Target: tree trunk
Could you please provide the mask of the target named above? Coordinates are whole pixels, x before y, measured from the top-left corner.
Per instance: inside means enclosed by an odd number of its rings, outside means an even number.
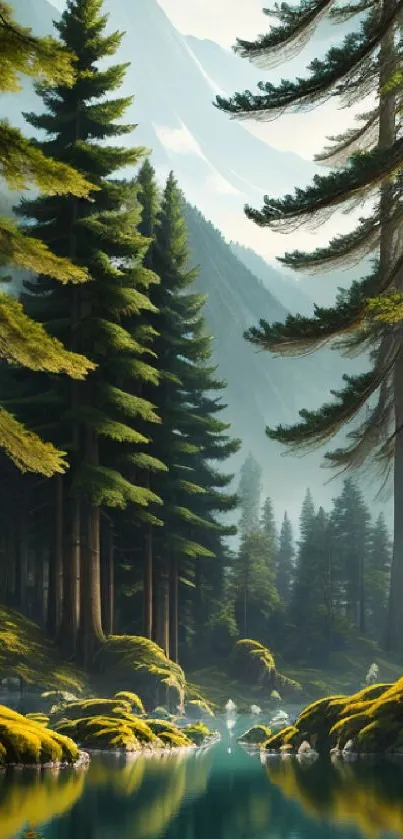
[[[79,498],[69,492],[66,502],[65,526],[63,544],[63,583],[62,606],[62,617],[58,635],[59,641],[68,654],[75,654],[79,614],[80,570],[81,542],[81,504]]]
[[[105,633],[109,635],[113,634],[115,619],[115,596],[114,573],[114,531],[111,522],[107,521],[105,528],[105,532],[102,567],[103,571],[102,578],[102,586],[103,602],[102,607],[103,621],[105,628]]]
[[[178,561],[176,556],[173,556],[171,562],[170,576],[171,602],[171,641],[170,645],[171,659],[178,664],[179,658],[179,589],[178,566]]]
[[[151,524],[147,526],[146,539],[146,550],[144,574],[144,634],[146,638],[152,639],[153,635],[153,530]]]
[[[170,652],[170,593],[169,586],[170,580],[168,570],[165,566],[160,572],[157,589],[157,614],[155,640],[169,658]]]
[[[63,481],[60,475],[55,480],[55,517],[54,540],[54,549],[49,559],[48,599],[47,612],[47,631],[50,637],[56,637],[61,623],[63,588]]]
[[[45,602],[44,573],[45,559],[43,546],[39,545],[37,550],[35,552],[35,567],[34,571],[35,575],[34,584],[34,613],[35,621],[43,628],[45,624]]]
[[[28,564],[28,528],[27,513],[25,499],[25,493],[22,493],[20,511],[18,533],[16,536],[17,540],[16,551],[16,608],[24,614],[27,614],[27,604]]]
[[[81,592],[80,615],[77,650],[77,658],[86,668],[91,664],[94,654],[104,639],[102,624],[101,589],[100,542],[100,510],[88,500],[83,507],[84,511],[83,530],[85,541],[82,547],[81,556]],[[98,444],[95,434],[91,429],[87,429],[86,437],[85,458],[86,465],[98,466]]]

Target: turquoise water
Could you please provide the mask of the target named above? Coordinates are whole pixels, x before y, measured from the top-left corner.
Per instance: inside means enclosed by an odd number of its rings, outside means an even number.
[[[94,758],[87,773],[65,771],[41,775],[33,771],[4,776],[0,780],[0,839],[21,839],[26,836],[48,839],[337,839],[356,839],[360,837],[403,836],[403,762],[363,762],[333,765],[328,761],[302,766],[295,759],[261,761],[258,754],[247,754],[236,743],[235,735],[246,727],[241,720],[232,737],[222,723],[223,738],[219,744],[191,755],[178,755],[165,758],[139,758],[130,761],[112,757]]]

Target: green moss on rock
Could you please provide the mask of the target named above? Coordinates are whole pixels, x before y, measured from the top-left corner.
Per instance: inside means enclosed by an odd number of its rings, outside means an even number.
[[[77,701],[65,704],[50,717],[50,724],[58,733],[70,737],[87,750],[104,749],[134,751],[146,748],[159,749],[166,747],[189,747],[194,744],[200,745],[204,739],[210,735],[209,729],[202,723],[189,726],[183,729],[165,719],[146,719],[131,712],[133,697],[126,692],[122,692],[113,699],[96,699]]]
[[[0,763],[4,765],[13,764],[36,764],[59,763],[73,764],[79,759],[79,750],[76,744],[69,738],[47,728],[41,723],[23,716],[5,706],[0,706]]]
[[[264,748],[277,750],[289,743],[296,748],[303,742],[308,742],[318,753],[325,753],[332,749],[343,750],[348,744],[351,751],[363,754],[380,754],[401,751],[403,744],[403,677],[393,684],[381,684],[370,686],[350,696],[334,696],[319,700],[306,707],[301,713],[293,726],[285,729],[267,740]]]
[[[248,730],[240,737],[238,738],[239,742],[244,743],[250,745],[259,745],[264,743],[271,737],[272,733],[271,729],[267,726],[260,724],[258,724],[253,726]]]
[[[135,708],[138,713],[143,714],[145,713],[144,705],[140,697],[136,694],[130,691],[120,691],[115,694],[115,699],[120,700],[127,701],[130,705],[131,709]]]
[[[182,732],[196,745],[199,746],[210,737],[212,733],[208,727],[202,722],[198,722],[187,725],[182,728]]]

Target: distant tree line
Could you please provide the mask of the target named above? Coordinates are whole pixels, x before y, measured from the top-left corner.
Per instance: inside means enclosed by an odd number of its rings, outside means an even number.
[[[309,488],[304,499],[300,516],[299,537],[295,542],[289,515],[285,513],[278,533],[270,497],[262,501],[261,468],[250,454],[242,467],[238,493],[241,509],[239,528],[240,543],[227,574],[227,597],[219,625],[221,643],[225,643],[225,626],[229,645],[234,637],[254,638],[284,653],[292,659],[322,660],[351,643],[359,636],[383,643],[385,636],[391,561],[391,541],[383,513],[373,520],[359,488],[351,478],[344,480],[341,492],[334,500],[330,512],[316,506]]]

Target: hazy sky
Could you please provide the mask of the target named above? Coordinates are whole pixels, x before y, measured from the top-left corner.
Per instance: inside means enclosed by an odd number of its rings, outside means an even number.
[[[203,38],[209,38],[218,42],[227,47],[234,43],[237,36],[244,38],[251,38],[268,29],[268,19],[262,12],[262,8],[266,5],[270,5],[262,0],[158,0],[159,4],[167,13],[176,27],[185,34],[191,34]]]

